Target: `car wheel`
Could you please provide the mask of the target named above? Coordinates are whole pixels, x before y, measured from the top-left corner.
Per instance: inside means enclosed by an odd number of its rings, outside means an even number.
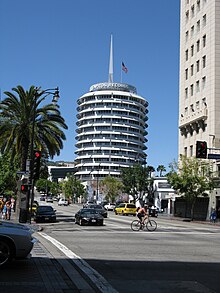
[[[116,210],[115,213],[116,216],[118,214]]]
[[[8,241],[4,239],[0,239],[0,267],[5,265],[9,263],[13,258],[14,254],[14,250],[12,246]]]
[[[79,225],[82,226],[83,226],[83,222],[81,218],[79,221]]]

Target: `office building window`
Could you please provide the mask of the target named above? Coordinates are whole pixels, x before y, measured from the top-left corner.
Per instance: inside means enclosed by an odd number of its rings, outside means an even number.
[[[200,30],[200,21],[201,20],[197,21],[197,34]]]
[[[189,0],[185,0],[187,5],[188,3],[189,5]]]
[[[207,107],[206,99],[205,96],[202,100],[203,106],[206,107]]]
[[[201,11],[200,10],[200,0],[197,0],[197,12]]]
[[[189,31],[186,31],[185,37],[186,39],[186,43],[188,41],[189,35]]]
[[[191,48],[191,56],[195,55],[194,54],[194,45],[192,45]]]
[[[185,78],[187,81],[188,77],[188,67],[185,71]]]
[[[185,88],[185,97],[187,100],[188,96],[188,88]]]
[[[196,110],[199,110],[200,106],[200,104],[198,100],[196,103]]]
[[[195,8],[193,4],[191,7],[191,17],[194,17],[195,15]]]
[[[186,24],[188,22],[189,18],[189,10],[187,10],[186,13]]]
[[[185,52],[185,57],[187,62],[188,60],[188,56],[189,58],[188,53],[188,48]]]
[[[190,155],[192,158],[193,154],[193,145],[190,145]]]
[[[191,37],[195,36],[194,35],[194,26],[192,26],[191,29]]]
[[[203,47],[207,46],[206,45],[206,35],[204,35],[203,38]]]
[[[196,49],[198,53],[200,49],[200,41],[199,39],[196,43]]]
[[[192,112],[193,114],[194,110],[194,107],[192,103],[190,106],[191,113]]]
[[[187,147],[184,147],[184,156],[187,157]]]
[[[196,81],[196,92],[198,93],[200,90],[199,81]]]
[[[199,72],[200,68],[200,61],[198,59],[196,62],[196,72]]]
[[[188,107],[186,107],[185,110],[185,116],[188,116]]]
[[[202,58],[202,65],[204,69],[206,66],[206,56],[205,54]]]
[[[193,96],[194,90],[194,88],[193,83],[190,87],[190,95]]]
[[[202,24],[203,22],[203,27],[206,26],[206,15],[207,14],[203,15]]]
[[[192,63],[191,68],[191,76],[193,76],[194,72],[194,65]]]
[[[206,77],[205,75],[202,79],[202,89],[204,89],[206,85]]]

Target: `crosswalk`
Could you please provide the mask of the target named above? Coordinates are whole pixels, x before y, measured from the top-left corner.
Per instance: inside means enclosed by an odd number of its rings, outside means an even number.
[[[73,218],[66,221],[62,221],[62,219],[58,219],[58,222],[53,224],[44,224],[46,229],[51,229],[57,233],[66,231],[69,232],[71,231],[89,233],[104,233],[102,232],[109,233],[136,233],[131,230],[131,223],[133,220],[133,218],[123,218],[115,219],[109,218],[105,219],[103,226],[81,226],[75,223]],[[142,233],[167,234],[167,233],[172,234],[210,234],[208,235],[215,234],[220,234],[220,226],[210,225],[194,225],[190,223],[175,223],[167,221],[163,222],[164,221],[157,221],[157,231],[151,232],[146,230],[138,232]]]

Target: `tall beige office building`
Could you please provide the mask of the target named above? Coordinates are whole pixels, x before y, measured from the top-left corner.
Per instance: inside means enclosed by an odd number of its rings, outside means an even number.
[[[196,141],[207,141],[208,148],[220,149],[220,0],[180,0],[181,4],[180,21],[180,77],[179,100],[179,153],[190,157],[196,155]],[[213,171],[219,171],[218,161],[209,161],[213,167]],[[219,197],[218,191],[215,191],[215,198],[212,198],[213,203]],[[220,153],[220,150],[212,150],[208,149],[208,153]]]

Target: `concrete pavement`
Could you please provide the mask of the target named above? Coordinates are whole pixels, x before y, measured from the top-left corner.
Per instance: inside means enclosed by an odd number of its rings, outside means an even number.
[[[54,246],[49,243],[42,237],[38,233],[42,228],[32,222],[31,227],[35,229],[34,237],[38,239],[38,242],[33,246],[32,255],[29,259],[21,260],[16,260],[14,261],[6,267],[0,269],[0,291],[6,293],[19,293],[30,292],[34,293],[55,292],[63,293],[74,292],[90,293],[96,292],[100,292],[96,286],[88,280],[86,280],[86,275],[83,274],[63,253]],[[10,222],[16,222],[13,218],[13,213]]]

